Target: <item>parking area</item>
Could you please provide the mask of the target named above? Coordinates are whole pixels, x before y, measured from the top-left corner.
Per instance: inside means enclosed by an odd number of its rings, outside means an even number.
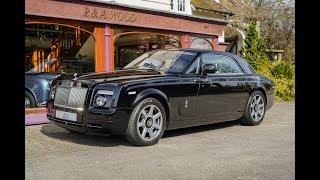
[[[25,171],[26,179],[154,179],[247,179],[294,179],[295,169],[295,102],[277,102],[266,114],[264,121],[258,126],[243,126],[233,122],[229,122],[170,131],[166,131],[163,138],[155,146],[140,147],[131,146],[123,136],[104,136],[86,135],[67,131],[51,124],[34,125],[25,127]]]

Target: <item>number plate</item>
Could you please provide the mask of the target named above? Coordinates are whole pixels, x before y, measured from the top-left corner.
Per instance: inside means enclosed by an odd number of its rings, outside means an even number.
[[[77,114],[75,113],[66,112],[57,110],[56,113],[56,117],[62,119],[72,121],[76,121],[77,119]]]

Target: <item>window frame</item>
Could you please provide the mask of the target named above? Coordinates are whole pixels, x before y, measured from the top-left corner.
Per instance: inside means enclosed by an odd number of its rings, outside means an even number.
[[[170,11],[182,13],[186,13],[186,6],[187,0],[170,0],[169,7],[170,5]],[[171,5],[172,3],[172,7]]]
[[[201,61],[201,57],[198,55],[195,56],[195,57],[185,69],[182,73],[186,75],[200,75],[201,69],[200,70],[201,65],[200,67]],[[187,73],[187,72],[192,66],[197,60],[198,62],[197,71],[199,72],[193,73]]]
[[[210,53],[198,53],[198,54],[194,59],[186,68],[186,69],[181,73],[185,75],[196,76],[194,75],[201,76],[204,63],[203,65],[203,55],[205,55],[220,56],[225,57],[229,59],[235,63],[238,67],[240,69],[241,73],[208,73],[207,76],[226,76],[245,75],[245,71],[243,69],[237,61],[236,59],[230,56],[222,54],[218,54],[212,53],[208,52]],[[199,72],[197,73],[187,73],[187,69],[188,71],[189,69],[198,58],[199,58],[199,61],[198,66],[200,63]]]
[[[200,69],[200,73],[202,73],[203,65],[204,65],[203,62],[203,55],[205,55],[220,56],[225,57],[229,59],[235,63],[239,69],[240,69],[241,73],[208,73],[207,76],[221,76],[226,75],[230,76],[239,75],[243,75],[245,74],[244,71],[240,65],[237,61],[237,60],[232,57],[225,55],[221,54],[207,53],[202,53],[201,55],[200,62],[201,60],[200,65],[201,63]]]
[[[173,11],[175,10],[175,6],[174,3],[175,5],[175,0],[170,0],[170,10]]]

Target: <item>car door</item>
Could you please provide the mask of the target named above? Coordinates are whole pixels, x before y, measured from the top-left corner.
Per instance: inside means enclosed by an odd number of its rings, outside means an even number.
[[[240,97],[245,88],[245,84],[242,77],[244,73],[236,61],[232,58],[228,56],[209,53],[207,54],[203,54],[201,58],[201,68],[205,64],[213,64],[217,67],[218,71],[215,73],[210,73],[204,77],[200,77],[196,80],[200,83],[200,86],[198,96],[198,103],[199,107],[198,109],[198,113],[202,120],[204,124],[208,123],[226,121],[235,119],[241,117],[242,113],[239,106],[240,104]]]
[[[192,64],[190,68],[193,68],[193,72],[187,74],[183,74],[179,75],[175,81],[173,86],[168,86],[164,89],[168,90],[167,94],[170,94],[170,105],[171,109],[170,116],[172,121],[170,121],[170,128],[179,128],[192,126],[198,124],[199,120],[198,115],[198,96],[199,88],[200,84],[193,80],[200,76],[196,71],[199,71],[199,65],[200,61],[198,57]]]

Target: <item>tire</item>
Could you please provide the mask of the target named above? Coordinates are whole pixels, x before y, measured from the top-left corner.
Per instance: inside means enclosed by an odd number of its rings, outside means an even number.
[[[265,113],[266,107],[266,99],[264,95],[261,91],[254,91],[251,95],[249,99],[243,116],[240,120],[240,123],[244,125],[255,126],[253,125],[258,125],[263,121]]]
[[[26,91],[25,92],[25,108],[34,108],[36,107],[36,103],[35,100],[33,96],[30,92]]]
[[[143,100],[137,105],[136,105],[132,112],[128,123],[128,127],[125,136],[128,142],[135,145],[140,146],[147,146],[157,144],[160,139],[163,135],[165,127],[166,121],[166,113],[164,108],[162,104],[157,99],[153,98],[147,98]],[[151,114],[151,110],[153,106],[153,110]]]

